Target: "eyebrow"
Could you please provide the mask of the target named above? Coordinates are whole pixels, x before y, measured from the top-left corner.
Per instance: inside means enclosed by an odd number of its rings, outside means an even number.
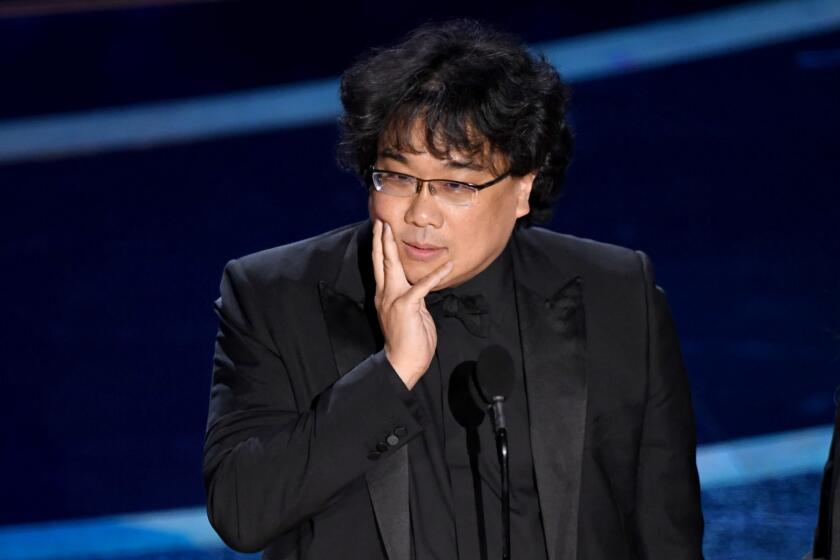
[[[460,161],[452,159],[443,160],[446,167],[461,169],[465,168],[477,171],[483,171],[486,169],[483,166],[470,160],[466,161]],[[407,158],[401,153],[388,148],[383,148],[379,153],[380,157],[394,160],[404,164],[408,164]]]

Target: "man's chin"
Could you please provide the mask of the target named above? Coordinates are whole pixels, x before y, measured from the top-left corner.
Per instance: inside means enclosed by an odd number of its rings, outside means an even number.
[[[405,272],[406,278],[409,283],[413,286],[424,278],[425,274],[420,271],[416,271],[415,269],[410,270],[412,271],[406,270]]]
[[[422,263],[424,264],[414,265],[404,268],[405,272],[406,278],[411,285],[413,285],[420,281],[430,273],[434,271],[436,267],[430,264]]]
[[[420,274],[416,276],[410,276],[406,274],[407,281],[413,286],[424,278],[426,274],[430,273],[436,269],[436,267],[430,267],[428,271],[424,274]],[[451,285],[450,278],[446,277],[435,286],[429,291],[437,291],[448,287]]]

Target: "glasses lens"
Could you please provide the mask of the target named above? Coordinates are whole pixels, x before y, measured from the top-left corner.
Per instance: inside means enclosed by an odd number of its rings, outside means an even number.
[[[413,176],[390,172],[373,172],[371,176],[373,184],[377,191],[394,196],[408,197],[414,196],[417,191],[417,179]],[[453,205],[462,206],[470,206],[474,201],[477,189],[463,183],[441,180],[429,182],[431,193],[442,202]]]
[[[461,206],[466,206],[471,205],[474,199],[477,189],[461,183],[449,181],[432,181],[431,186],[437,196],[443,201],[449,204]]]
[[[409,196],[413,195],[416,189],[416,179],[410,176],[396,173],[374,172],[371,176],[376,189],[385,193],[400,196]]]

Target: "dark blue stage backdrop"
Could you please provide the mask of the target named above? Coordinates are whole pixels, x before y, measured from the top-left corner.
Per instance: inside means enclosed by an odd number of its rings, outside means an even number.
[[[3,318],[1,322],[3,407],[1,524],[202,505],[201,458],[216,322],[212,309],[224,264],[232,257],[310,236],[366,217],[366,190],[333,164],[337,127],[328,119],[320,123],[122,150],[1,160],[0,165]],[[700,444],[827,424],[833,416],[832,392],[840,380],[840,140],[840,64],[840,30],[798,39],[573,82],[572,114],[577,140],[575,159],[551,229],[646,250],[671,303],[692,384]],[[428,13],[396,12],[393,6],[338,7],[340,18],[318,18],[306,7],[248,8],[239,3],[203,3],[43,16],[0,13],[0,128],[25,117],[170,100],[336,76],[365,47],[387,41],[427,18],[482,13],[535,43],[716,7],[726,2],[667,3],[663,0],[636,6],[611,1],[611,9],[495,4],[455,14],[442,2],[430,5]]]

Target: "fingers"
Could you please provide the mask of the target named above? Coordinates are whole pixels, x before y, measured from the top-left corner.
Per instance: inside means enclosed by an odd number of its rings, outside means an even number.
[[[376,286],[376,292],[375,297],[378,298],[384,290],[384,277],[383,260],[382,237],[382,232],[383,228],[382,223],[379,219],[375,219],[373,227],[372,254],[373,267]]]
[[[378,219],[374,219],[373,230],[372,256],[376,289],[376,301],[382,300],[388,290],[392,300],[403,295],[406,300],[418,303],[451,272],[453,265],[451,261],[445,263],[420,280],[412,286],[407,280],[399,255],[397,243],[389,224]]]
[[[389,224],[385,221],[384,226],[384,233],[382,240],[384,259],[384,283],[389,292],[396,290],[398,294],[404,292],[409,286],[402,264],[399,257],[397,243]]]

